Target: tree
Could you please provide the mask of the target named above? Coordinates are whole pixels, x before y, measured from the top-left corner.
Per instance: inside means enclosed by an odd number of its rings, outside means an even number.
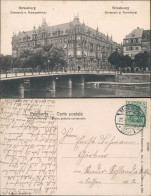
[[[116,69],[130,67],[134,66],[133,65],[133,61],[128,55],[124,56],[118,53],[118,51],[114,51],[109,57],[108,59],[109,63],[110,63],[115,66],[116,66]]]
[[[32,51],[27,49],[23,50],[18,58],[13,58],[13,57],[9,55],[5,56],[1,55],[0,57],[1,69],[5,69],[6,70],[11,67],[22,68],[38,68],[39,71],[43,70],[47,71],[46,70],[50,68],[53,72],[54,69],[58,70],[62,70],[62,69],[67,67],[67,61],[65,51],[61,48],[55,48],[54,45],[50,44],[52,45],[47,45],[42,48],[38,49],[40,50]]]
[[[44,46],[43,46],[42,50],[45,52],[50,52],[51,49],[52,51],[53,45],[54,44],[48,44]]]
[[[49,68],[52,70],[56,69],[57,70],[62,70],[62,69],[67,67],[67,62],[65,56],[66,58],[66,55],[63,49],[61,48],[55,48],[53,47],[48,53],[48,57],[47,57],[49,60]]]
[[[146,67],[150,68],[149,67],[150,63],[150,58],[149,53],[145,51],[144,53],[139,53],[135,55],[134,60],[135,65],[140,68],[144,70],[145,70]]]
[[[5,55],[7,56],[2,55],[1,54],[0,59],[1,70],[7,70],[12,67],[12,56],[10,55]]]
[[[32,66],[32,60],[33,52],[27,49],[26,49],[22,51],[19,58],[20,58],[20,67],[25,68],[33,67]]]
[[[40,69],[44,69],[44,70],[48,69],[52,71],[55,70],[61,70],[67,66],[67,62],[65,58],[66,56],[66,55],[63,49],[62,48],[58,48],[54,47],[54,45],[50,44],[52,45],[47,45],[45,46],[33,55],[33,59],[37,58],[35,59],[37,60],[35,60],[38,66],[39,64],[40,68]]]
[[[108,62],[116,67],[117,70],[121,65],[121,56],[118,52],[117,50],[112,53],[111,54],[108,58]]]
[[[17,68],[21,67],[21,63],[20,58],[12,58],[12,67]]]
[[[43,61],[42,54],[41,50],[39,50],[35,52],[34,51],[30,59],[30,65],[33,69],[36,68],[37,68],[37,66],[41,67],[42,70],[43,68]]]
[[[32,52],[28,49],[24,49],[26,50],[21,51],[20,56],[20,58],[29,58],[32,54]]]
[[[133,63],[132,59],[127,55],[125,56],[121,56],[121,67],[123,68],[128,67],[132,67]]]

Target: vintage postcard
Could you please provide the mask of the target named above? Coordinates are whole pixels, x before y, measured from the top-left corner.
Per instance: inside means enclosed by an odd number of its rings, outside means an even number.
[[[115,196],[151,196],[151,175],[150,136],[151,132],[150,121],[150,99],[103,99],[29,99],[13,99],[1,100],[1,179],[0,185],[1,191],[1,195],[60,195],[84,195]]]
[[[151,106],[150,97],[150,73],[151,69],[150,60],[150,1],[63,1],[1,0],[1,30],[0,79],[0,195],[5,196],[11,195],[18,196],[32,195],[37,196],[55,195],[104,196],[151,196],[151,190],[151,138],[150,110]]]
[[[150,1],[68,1],[37,1],[31,0],[19,1],[1,0],[1,7],[1,78],[0,82],[1,92],[1,98],[50,98],[55,97],[59,98],[104,97],[150,97],[150,73],[151,69],[150,62]]]

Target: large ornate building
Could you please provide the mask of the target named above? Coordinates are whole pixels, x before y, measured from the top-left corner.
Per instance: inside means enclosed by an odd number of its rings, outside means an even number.
[[[13,57],[18,57],[21,51],[27,49],[32,50],[36,50],[42,47],[47,44],[52,44],[56,47],[59,47],[64,49],[66,53],[68,62],[69,64],[78,65],[82,68],[88,67],[95,68],[107,65],[107,60],[109,55],[118,48],[120,48],[120,45],[113,41],[112,38],[107,35],[106,36],[100,32],[98,28],[94,29],[89,27],[83,23],[80,23],[79,17],[75,16],[72,22],[67,23],[53,26],[48,26],[45,19],[43,19],[42,25],[37,28],[33,27],[33,30],[24,32],[20,32],[16,35],[13,35],[12,40],[12,53]]]
[[[151,31],[149,30],[145,30],[141,28],[137,27],[139,28],[133,30],[130,34],[126,35],[126,36],[123,40],[123,54],[125,55],[129,55],[133,59],[136,54],[146,51],[150,54],[150,37]]]

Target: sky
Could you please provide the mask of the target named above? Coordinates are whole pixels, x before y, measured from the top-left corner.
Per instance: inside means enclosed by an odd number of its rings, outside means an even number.
[[[20,31],[25,31],[32,30],[34,25],[37,27],[42,24],[42,19],[45,18],[49,26],[65,23],[73,20],[74,16],[78,14],[80,22],[85,22],[85,24],[95,29],[98,27],[100,32],[104,33],[106,35],[112,36],[113,40],[119,43],[122,43],[124,37],[128,34],[134,29],[138,27],[145,29],[150,29],[150,6],[149,1],[64,1],[32,1],[28,0],[24,1],[14,1],[2,0],[1,5],[1,54],[7,55],[8,54],[12,54],[11,40],[14,31],[16,34]],[[38,14],[29,14],[28,11],[35,12],[41,12]],[[24,7],[30,7],[36,9],[22,9],[20,9]],[[126,13],[122,12],[137,12],[136,14]],[[14,12],[24,12],[19,14]],[[118,12],[113,14],[108,12]]]

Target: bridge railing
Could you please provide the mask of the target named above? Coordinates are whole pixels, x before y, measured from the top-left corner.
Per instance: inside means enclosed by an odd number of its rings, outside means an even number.
[[[44,71],[33,70],[32,68],[30,69],[22,71],[14,70],[12,71],[14,72],[7,71],[7,70],[4,72],[0,74],[1,76],[1,78],[11,78],[25,76],[41,75],[45,75],[60,74],[64,74],[62,75],[69,74],[85,74],[92,73],[96,74],[96,73],[100,74],[98,73],[110,74],[114,74],[117,72],[114,70],[105,70],[107,71],[103,70],[73,70],[57,71],[58,70],[53,71],[43,70]]]

